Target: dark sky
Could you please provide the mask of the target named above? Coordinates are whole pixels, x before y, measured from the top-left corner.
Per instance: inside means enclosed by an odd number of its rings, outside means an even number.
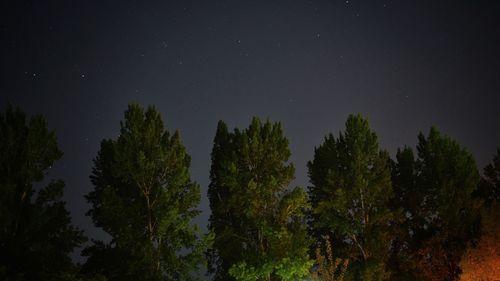
[[[209,212],[206,198],[212,141],[218,120],[222,119],[231,127],[246,127],[254,115],[282,122],[291,147],[298,185],[307,186],[306,162],[312,158],[314,147],[320,144],[325,133],[340,131],[349,113],[360,113],[367,117],[378,133],[381,146],[393,153],[402,144],[415,145],[418,131],[426,131],[434,125],[470,149],[481,167],[490,161],[500,143],[500,12],[498,1],[355,1],[234,1],[38,1],[2,0],[0,6],[0,103],[2,112],[8,100],[29,113],[41,113],[47,116],[50,127],[57,131],[60,147],[66,155],[51,170],[51,176],[63,178],[67,184],[66,198],[75,222],[93,236],[97,233],[90,220],[84,216],[88,206],[82,196],[92,189],[88,176],[101,139],[116,137],[127,103],[135,101],[143,105],[153,104],[160,110],[169,129],[180,129],[185,144],[192,157],[192,176],[202,187],[202,215],[197,221],[204,228]]]

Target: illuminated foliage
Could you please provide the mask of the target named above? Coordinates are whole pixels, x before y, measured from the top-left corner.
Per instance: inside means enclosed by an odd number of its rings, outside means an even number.
[[[463,281],[472,281],[477,280],[492,281],[500,279],[500,184],[500,148],[494,157],[492,162],[485,167],[484,172],[485,178],[481,180],[480,186],[477,195],[483,199],[485,203],[481,211],[481,234],[479,242],[475,246],[473,243],[469,243],[467,250],[460,263],[460,266],[463,271],[459,279]]]
[[[317,270],[312,272],[311,275],[312,280],[325,281],[343,281],[345,272],[347,269],[349,262],[347,258],[343,262],[341,258],[334,258],[333,252],[332,245],[328,237],[325,240],[325,255],[322,254],[320,247],[316,248],[315,253],[316,260]]]
[[[418,158],[414,158],[412,150],[408,147],[397,152],[397,161],[394,165],[393,174],[394,189],[396,193],[396,204],[404,210],[405,218],[403,229],[394,245],[395,257],[392,266],[397,269],[394,280],[456,280],[460,272],[458,264],[465,249],[467,242],[474,238],[478,228],[477,211],[480,202],[473,197],[478,185],[479,176],[474,159],[470,153],[449,137],[441,135],[437,129],[431,128],[428,136],[420,134],[417,148]]]
[[[500,277],[500,204],[496,203],[490,208],[482,211],[482,232],[480,240],[476,246],[470,244],[460,263],[460,266],[463,272],[460,277],[460,281],[474,281],[478,280],[489,281],[494,281],[499,279]]]
[[[392,237],[392,229],[391,224],[395,216],[388,206],[393,195],[388,152],[379,149],[376,133],[370,129],[367,120],[358,115],[350,115],[346,122],[346,128],[344,133],[340,133],[337,139],[330,133],[319,147],[315,149],[314,160],[308,163],[310,180],[313,185],[310,187],[309,194],[313,206],[312,223],[313,232],[316,239],[327,235],[333,238],[341,254],[350,259],[350,265],[346,273],[346,278],[356,280],[383,280],[387,278],[388,274],[385,267],[385,262],[389,255],[390,244]]]
[[[160,114],[151,106],[145,112],[139,105],[131,104],[125,112],[125,120],[121,123],[120,134],[116,140],[103,140],[97,157],[94,161],[94,167],[91,179],[95,189],[86,196],[92,207],[88,213],[96,225],[108,233],[112,238],[109,243],[97,242],[83,252],[89,257],[83,268],[84,272],[101,273],[110,280],[189,280],[193,278],[193,273],[202,261],[202,247],[196,227],[192,225],[192,219],[200,212],[195,209],[200,199],[199,185],[191,181],[189,172],[190,158],[183,145],[178,131],[171,135],[164,127]]]
[[[262,122],[255,117],[248,128],[242,131],[237,129],[229,133],[226,126],[222,121],[219,122],[212,152],[211,180],[208,193],[212,212],[209,228],[215,233],[214,248],[208,253],[211,270],[215,280],[296,280],[308,275],[311,264],[307,254],[309,244],[306,233],[304,212],[308,207],[307,197],[303,189],[298,187],[290,189],[289,184],[294,178],[294,167],[288,160],[290,156],[288,141],[284,135],[280,123]]]

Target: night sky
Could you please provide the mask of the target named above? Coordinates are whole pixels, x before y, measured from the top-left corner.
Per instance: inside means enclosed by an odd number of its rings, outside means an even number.
[[[0,6],[0,110],[4,111],[8,101],[30,114],[39,113],[46,115],[50,128],[55,129],[64,157],[51,169],[50,176],[66,180],[66,200],[75,224],[85,229],[88,235],[95,238],[104,237],[84,214],[89,208],[82,196],[92,189],[89,178],[93,160],[103,138],[116,138],[126,105],[133,100],[145,106],[152,104],[160,111],[169,130],[179,129],[192,160],[192,176],[202,187],[201,215],[196,221],[202,228],[206,227],[209,212],[206,194],[210,164],[210,154],[217,121],[222,119],[231,127],[247,127],[253,115],[282,122],[289,140],[297,178],[294,184],[308,186],[306,162],[312,159],[314,147],[320,144],[325,134],[342,130],[348,113],[360,113],[369,118],[372,127],[378,132],[380,144],[394,155],[397,148],[405,144],[415,146],[419,131],[427,132],[432,124],[471,150],[481,168],[491,160],[500,142],[500,9],[498,1],[336,1],[101,1],[36,1],[2,0]]]

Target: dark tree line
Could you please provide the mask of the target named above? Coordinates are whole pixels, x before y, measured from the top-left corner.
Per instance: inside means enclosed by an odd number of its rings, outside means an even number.
[[[470,270],[474,246],[492,247],[493,218],[498,217],[500,194],[500,149],[481,177],[471,153],[452,139],[432,127],[427,135],[419,134],[416,150],[406,147],[399,149],[394,160],[379,146],[376,132],[369,127],[368,121],[359,115],[350,115],[338,136],[329,133],[320,145],[314,149],[314,158],[307,164],[311,187],[291,187],[295,172],[287,139],[280,124],[253,118],[248,128],[229,130],[224,122],[219,122],[214,140],[208,192],[211,211],[208,234],[202,235],[192,221],[199,213],[200,187],[189,177],[190,157],[183,145],[178,131],[171,133],[165,128],[160,113],[153,107],[144,108],[132,103],[125,112],[118,138],[102,140],[90,177],[94,189],[84,197],[91,205],[87,215],[112,238],[107,241],[87,240],[82,231],[73,225],[63,199],[64,181],[46,178],[50,168],[63,154],[58,148],[55,132],[49,130],[43,115],[28,117],[18,109],[9,105],[0,118],[0,280],[183,280],[209,279],[218,280],[341,280],[459,280],[462,269]],[[81,245],[86,261],[82,264],[73,264],[70,254]]]
[[[55,133],[47,128],[47,123],[43,116],[35,115],[28,119],[25,114],[18,109],[9,106],[5,112],[0,114],[0,280],[63,280],[71,275],[76,270],[69,255],[76,247],[85,241],[82,231],[71,224],[71,219],[63,201],[64,182],[60,180],[49,180],[45,178],[48,171],[55,162],[62,157],[62,153],[58,147]]]

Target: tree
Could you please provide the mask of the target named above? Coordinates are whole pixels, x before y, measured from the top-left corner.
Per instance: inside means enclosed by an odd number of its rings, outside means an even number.
[[[199,212],[195,209],[200,199],[199,186],[191,180],[189,174],[190,158],[181,142],[180,136],[177,131],[172,135],[165,129],[160,115],[153,106],[144,111],[138,104],[131,104],[125,112],[124,121],[120,123],[120,133],[116,140],[103,140],[98,155],[95,159],[91,179],[95,189],[85,197],[92,206],[88,213],[94,222],[111,236],[111,241],[107,243],[97,241],[83,252],[89,257],[82,270],[87,273],[101,273],[110,280],[190,280],[201,262],[203,250],[197,229],[191,221]]]
[[[348,266],[349,260],[347,259],[343,261],[339,258],[334,258],[332,244],[327,236],[325,242],[325,254],[323,255],[320,248],[316,248],[315,254],[317,266],[317,270],[311,273],[312,280],[331,281],[343,281],[343,277]]]
[[[40,115],[34,115],[28,121],[25,114],[18,108],[14,109],[10,104],[5,113],[0,113],[0,271],[0,280],[50,280],[61,279],[75,269],[69,255],[85,240],[81,230],[71,224],[71,220],[63,200],[64,182],[60,180],[50,180],[45,187],[40,187],[46,180],[47,173],[54,163],[62,157],[62,153],[58,148],[55,132],[48,129],[46,119]]]
[[[481,213],[482,217],[482,227],[481,236],[476,246],[470,243],[460,263],[462,271],[460,278],[461,281],[473,281],[477,280],[490,281],[496,281],[500,275],[500,224],[498,223],[500,219],[500,204],[496,203],[493,203],[492,207],[483,209]]]
[[[354,280],[385,280],[388,274],[384,264],[388,257],[392,235],[391,225],[395,217],[388,205],[393,196],[388,152],[379,149],[376,133],[369,128],[368,121],[359,115],[351,115],[347,118],[345,133],[340,132],[338,139],[330,133],[321,145],[315,149],[314,160],[308,163],[310,181],[313,185],[308,189],[313,208],[311,219],[312,232],[317,239],[328,236],[333,238],[335,244],[342,254],[350,260],[350,265],[346,273],[346,277]]]
[[[458,264],[468,242],[476,236],[478,228],[478,211],[479,202],[473,196],[477,188],[479,176],[474,159],[470,153],[449,137],[441,135],[437,129],[431,128],[428,136],[419,133],[419,142],[417,147],[418,158],[414,159],[413,152],[408,148],[398,152],[397,161],[394,165],[394,179],[397,202],[404,211],[405,217],[405,233],[399,240],[398,256],[404,258],[398,265],[413,277],[399,280],[456,280],[460,272]]]
[[[499,203],[500,201],[500,149],[497,149],[497,153],[494,157],[492,163],[488,164],[484,169],[484,178],[482,178],[477,193],[478,197],[485,201],[486,207],[496,202]]]
[[[420,206],[422,196],[424,191],[419,189],[417,183],[417,172],[415,156],[411,148],[406,146],[402,149],[398,149],[396,155],[396,160],[391,162],[392,166],[392,178],[393,188],[395,196],[391,204],[393,209],[398,209],[403,210],[404,214],[401,218],[401,223],[395,227],[396,235],[391,248],[391,257],[388,262],[388,266],[392,272],[390,280],[403,280],[407,281],[414,280],[420,280],[413,274],[415,269],[412,263],[412,258],[413,252],[411,252],[409,247],[412,239],[413,231],[419,224],[423,223],[420,216],[410,215],[413,214],[420,214],[421,211]]]
[[[290,183],[294,178],[294,167],[288,160],[290,156],[288,141],[284,135],[280,124],[267,121],[263,124],[258,118],[253,118],[249,127],[243,131],[236,129],[232,132],[228,132],[227,127],[222,121],[219,122],[212,152],[212,162],[208,195],[212,212],[209,227],[215,234],[213,249],[208,253],[210,266],[215,280],[296,280],[306,276],[312,263],[309,259],[307,252],[309,244],[304,223],[305,217],[304,213],[308,206],[306,194],[302,188],[289,188]]]
[[[485,202],[481,209],[481,235],[478,243],[469,243],[466,251],[462,258],[460,265],[462,272],[460,279],[464,281],[477,280],[493,281],[500,276],[500,225],[498,222],[500,219],[500,149],[498,149],[493,161],[484,168],[484,176],[481,180],[477,191],[476,196]]]

